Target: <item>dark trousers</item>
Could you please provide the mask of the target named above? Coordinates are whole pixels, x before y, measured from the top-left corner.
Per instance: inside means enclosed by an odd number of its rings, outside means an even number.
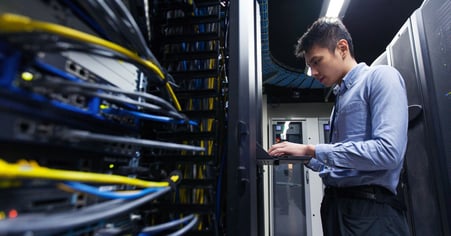
[[[351,235],[360,236],[390,235],[409,236],[409,230],[404,211],[386,202],[381,202],[366,196],[366,194],[358,194],[360,190],[344,191],[333,189],[327,188],[321,205],[321,217],[324,236],[349,236]]]

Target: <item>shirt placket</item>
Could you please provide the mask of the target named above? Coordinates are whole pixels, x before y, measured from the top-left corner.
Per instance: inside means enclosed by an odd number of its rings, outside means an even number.
[[[339,106],[340,90],[337,90],[335,94],[336,94],[335,103],[333,110],[332,118],[331,123],[330,135],[329,139],[330,143],[333,143],[333,141],[337,140],[337,135],[338,135],[336,123],[337,123],[337,119],[339,111]]]

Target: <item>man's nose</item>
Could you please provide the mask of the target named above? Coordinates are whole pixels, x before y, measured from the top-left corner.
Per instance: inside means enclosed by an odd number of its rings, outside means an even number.
[[[316,78],[317,76],[318,78],[319,72],[317,69],[311,67],[310,71],[311,69],[311,75]]]

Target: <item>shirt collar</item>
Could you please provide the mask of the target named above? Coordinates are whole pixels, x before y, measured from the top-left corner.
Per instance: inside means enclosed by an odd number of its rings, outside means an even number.
[[[333,93],[336,95],[345,91],[354,85],[355,82],[358,78],[359,77],[355,75],[361,74],[360,73],[363,69],[367,67],[366,63],[359,63],[350,70],[344,77],[341,84],[336,84],[333,89]]]

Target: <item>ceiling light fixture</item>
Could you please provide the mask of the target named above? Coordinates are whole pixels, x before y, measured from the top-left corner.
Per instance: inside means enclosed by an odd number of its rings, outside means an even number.
[[[344,0],[330,0],[329,3],[325,17],[338,17],[341,10],[343,6],[344,2]]]
[[[311,67],[309,66],[307,66],[307,69],[306,73],[308,76],[312,76]]]

